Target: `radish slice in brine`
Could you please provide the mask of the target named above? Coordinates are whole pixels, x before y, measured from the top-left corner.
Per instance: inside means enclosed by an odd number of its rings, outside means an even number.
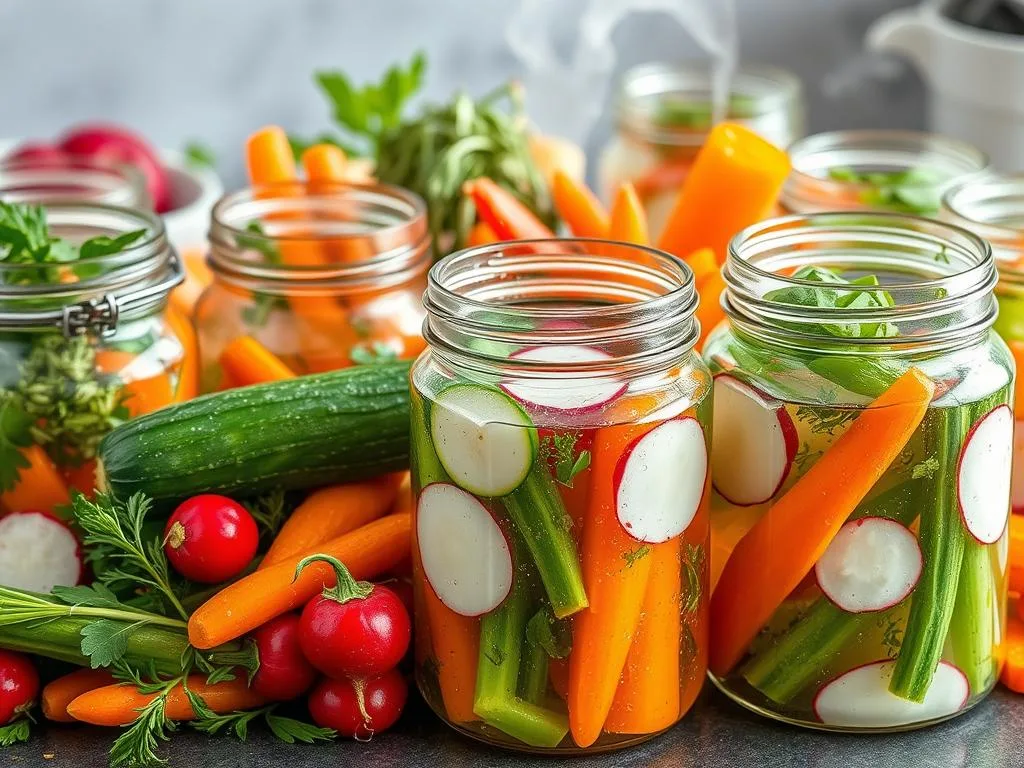
[[[969,696],[969,684],[963,672],[948,662],[940,662],[923,702],[913,702],[896,696],[889,692],[888,688],[894,665],[894,661],[884,660],[857,667],[837,677],[820,689],[814,700],[813,708],[820,721],[826,725],[867,728],[884,728],[924,722],[949,716],[959,711],[965,706]]]
[[[618,520],[626,532],[635,539],[648,543],[659,543],[670,540],[684,532],[697,514],[703,494],[707,476],[707,454],[704,433],[698,421],[691,416],[664,422],[634,441],[619,460],[614,477]]]
[[[0,519],[0,585],[46,594],[56,586],[75,586],[80,582],[83,571],[83,563],[79,541],[65,523],[46,512],[29,511],[12,513]]]
[[[987,413],[972,427],[966,438],[959,458],[958,473],[958,490],[960,510],[965,526],[971,535],[980,543],[991,544],[999,540],[1007,525],[1009,512],[1011,472],[1013,455],[1014,431],[1012,412],[1008,406],[1000,405]]]
[[[500,528],[488,511],[476,498],[457,487],[446,483],[434,483],[423,489],[417,504],[416,532],[422,566],[427,581],[438,597],[449,609],[463,616],[479,616],[496,608],[507,596],[512,586],[513,566],[509,546]]]
[[[712,460],[712,478],[715,489],[730,503],[743,506],[759,504],[771,499],[784,483],[789,473],[798,448],[797,430],[783,403],[730,375],[720,374],[714,380],[714,406]]]
[[[548,379],[510,379],[503,382],[502,388],[529,409],[578,413],[600,409],[620,396],[627,389],[624,382],[602,377],[569,377],[559,378],[553,375]],[[511,358],[522,361],[557,364],[587,363],[612,361],[612,356],[601,350],[592,347],[577,345],[548,345],[527,348],[514,353]]]
[[[884,610],[898,604],[912,592],[920,577],[923,563],[920,547],[913,533],[897,521],[879,517],[865,517],[844,524],[815,566],[815,575],[819,586],[827,598],[844,611],[856,613]]]

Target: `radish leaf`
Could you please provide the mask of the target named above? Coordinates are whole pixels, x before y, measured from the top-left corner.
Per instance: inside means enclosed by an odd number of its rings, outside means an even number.
[[[0,728],[0,747],[6,747],[17,743],[28,742],[30,735],[30,721],[25,718]]]

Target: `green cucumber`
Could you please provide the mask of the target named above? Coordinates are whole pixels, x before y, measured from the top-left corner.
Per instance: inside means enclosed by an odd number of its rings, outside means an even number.
[[[220,392],[175,405],[131,421],[110,432],[99,447],[101,485],[121,499],[140,491],[158,502],[171,502],[199,493],[253,496],[276,488],[299,489],[360,480],[409,467],[409,362],[397,362],[354,367],[334,372]]]
[[[968,538],[965,549],[955,604],[949,634],[954,662],[967,678],[972,696],[981,694],[993,683],[996,672],[996,664],[993,654],[995,643],[993,619],[997,597],[990,555],[989,546]]]
[[[432,483],[441,482],[450,482],[450,478],[441,463],[432,445],[427,415],[427,408],[422,395],[413,387],[411,391],[410,404],[411,426],[411,450],[410,461],[412,478],[417,489],[421,490]]]

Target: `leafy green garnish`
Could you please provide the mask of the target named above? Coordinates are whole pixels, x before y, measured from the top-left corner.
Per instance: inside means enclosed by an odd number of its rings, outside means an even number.
[[[591,460],[591,453],[585,449],[576,454],[576,445],[581,436],[579,431],[554,434],[546,437],[541,445],[541,456],[552,465],[555,473],[555,479],[564,486],[572,488],[575,477],[590,466]]]
[[[561,659],[567,658],[571,651],[572,643],[572,636],[569,624],[562,620],[556,619],[550,609],[546,607],[536,613],[527,624],[526,634],[528,641],[542,648],[550,658]]]
[[[686,587],[683,605],[684,613],[691,614],[698,610],[703,592],[706,554],[703,546],[686,543],[684,552],[683,563]]]
[[[184,679],[182,677],[162,682],[160,691],[141,711],[131,726],[115,740],[110,753],[110,763],[112,768],[130,768],[165,765],[167,761],[158,756],[157,751],[161,743],[169,740],[171,732],[177,730],[177,724],[166,716],[166,705],[169,692]]]
[[[651,550],[650,546],[645,544],[632,551],[622,553],[621,557],[625,562],[627,568],[631,568],[637,562],[650,554]]]
[[[711,127],[713,115],[713,109],[710,101],[670,99],[665,98],[657,104],[654,121],[657,125],[668,128],[697,129],[707,129]],[[755,100],[746,94],[730,94],[727,109],[727,119],[749,119],[757,114]]]
[[[79,258],[84,260],[101,257],[118,253],[126,249],[135,243],[146,234],[146,230],[142,229],[124,233],[113,238],[106,236],[98,236],[85,241],[79,248]]]
[[[272,538],[276,535],[287,518],[291,510],[286,498],[285,492],[281,489],[276,489],[244,504],[265,536]]]
[[[842,409],[825,406],[816,406],[804,405],[797,408],[796,418],[809,426],[811,434],[823,434],[835,437],[836,430],[841,429],[856,419],[859,414],[858,410],[852,408]]]
[[[850,183],[869,187],[860,194],[861,202],[871,207],[924,215],[932,215],[938,212],[941,205],[940,186],[949,179],[946,175],[933,168],[921,166],[899,171],[887,172],[860,172],[848,167],[836,167],[829,169],[829,178],[835,181]]]
[[[0,747],[7,747],[19,743],[27,742],[30,737],[30,722],[26,717],[4,726],[0,727]]]
[[[192,141],[185,145],[184,153],[186,162],[195,167],[200,167],[214,168],[216,165],[216,155],[209,146],[197,141]]]
[[[16,485],[20,476],[20,470],[29,468],[30,464],[21,451],[32,444],[31,429],[34,420],[20,406],[16,398],[0,389],[0,492],[11,491]]]
[[[331,741],[338,735],[334,730],[323,728],[298,720],[275,714],[276,704],[249,711],[238,711],[221,715],[214,712],[208,707],[201,697],[190,691],[186,691],[197,719],[190,724],[201,732],[213,735],[223,732],[232,732],[241,742],[248,739],[249,725],[258,718],[262,718],[275,737],[288,744],[302,743],[311,744],[322,741]]]
[[[357,365],[369,365],[392,362],[398,359],[398,353],[391,347],[387,344],[382,342],[374,342],[371,344],[356,344],[350,351],[350,359]]]

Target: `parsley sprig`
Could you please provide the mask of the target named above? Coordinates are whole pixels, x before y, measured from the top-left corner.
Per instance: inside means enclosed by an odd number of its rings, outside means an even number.
[[[852,168],[843,166],[829,169],[829,179],[859,185],[866,188],[859,194],[861,202],[873,208],[925,215],[933,215],[939,211],[941,204],[941,185],[948,180],[947,176],[936,169],[923,166],[898,171],[878,172],[860,172]]]
[[[555,479],[561,484],[569,488],[573,487],[574,478],[589,467],[591,462],[591,453],[584,449],[577,454],[576,447],[582,433],[578,431],[554,434],[546,437],[541,444],[541,457],[548,461],[555,474]]]

